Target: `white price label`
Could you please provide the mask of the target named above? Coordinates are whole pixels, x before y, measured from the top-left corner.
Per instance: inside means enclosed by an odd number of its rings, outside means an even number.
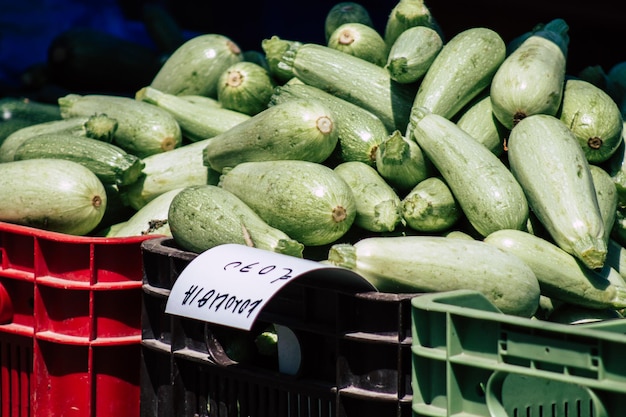
[[[166,313],[247,330],[251,329],[254,322],[266,303],[284,286],[293,280],[313,272],[324,270],[325,274],[318,274],[324,285],[330,284],[342,288],[350,287],[362,291],[375,291],[374,287],[358,274],[347,269],[238,244],[225,244],[210,249],[200,254],[189,263],[181,273],[172,287],[166,305]]]

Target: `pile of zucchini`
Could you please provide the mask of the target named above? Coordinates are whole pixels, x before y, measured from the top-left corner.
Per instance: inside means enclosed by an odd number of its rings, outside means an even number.
[[[355,270],[382,291],[414,293],[468,288],[480,290],[506,314],[549,318],[548,313],[574,306],[589,317],[618,317],[626,302],[626,175],[623,115],[626,111],[626,66],[618,65],[607,73],[592,65],[577,75],[567,74],[568,25],[562,18],[540,23],[509,42],[487,27],[473,27],[447,38],[423,0],[399,0],[390,12],[384,32],[377,32],[365,7],[353,2],[337,2],[320,25],[328,42],[323,45],[272,36],[261,41],[259,51],[242,51],[234,41],[220,34],[199,35],[179,45],[165,61],[153,81],[130,97],[73,93],[58,99],[58,116],[16,127],[0,140],[0,220],[66,233],[115,237],[150,234],[171,236],[181,248],[198,253],[220,244],[239,243],[297,257],[304,257]]]

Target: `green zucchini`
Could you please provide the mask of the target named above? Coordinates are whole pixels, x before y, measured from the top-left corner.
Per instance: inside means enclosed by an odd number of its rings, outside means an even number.
[[[347,23],[358,23],[366,25],[373,28],[374,24],[370,14],[366,7],[362,4],[357,2],[340,2],[334,4],[328,12],[325,18],[324,23],[325,40],[328,41],[332,33],[341,25]]]
[[[392,80],[387,70],[380,66],[326,46],[311,43],[301,44],[294,43],[284,52],[280,65],[286,70],[291,70],[293,75],[306,84],[317,87],[364,108],[379,117],[389,131],[398,130],[404,131],[406,127],[415,92],[411,85],[397,83]]]
[[[334,49],[365,60],[381,67],[385,65],[389,48],[380,34],[373,27],[357,22],[349,22],[341,25],[331,34],[327,42],[327,46]]]
[[[433,15],[429,7],[426,5],[424,0],[398,0],[392,9],[387,18],[384,31],[384,40],[390,48],[400,35],[409,28],[417,26],[424,26],[437,31],[443,39],[443,33],[437,21]]]
[[[375,158],[376,168],[382,177],[392,185],[401,191],[407,191],[411,189],[420,182],[433,174],[435,170],[431,162],[426,156],[418,144],[414,141],[406,138],[400,131],[397,130],[388,135],[378,147]]]
[[[220,174],[204,165],[203,150],[210,138],[185,145],[168,152],[160,153],[143,158],[144,166],[141,176],[134,183],[120,188],[120,195],[126,204],[138,210],[162,193],[177,188],[194,185],[209,184],[217,184]]]
[[[281,64],[283,55],[288,49],[302,45],[302,42],[292,40],[282,39],[277,36],[273,36],[262,40],[261,45],[266,57],[270,72],[277,80],[280,83],[284,83],[294,77],[291,68],[285,67]]]
[[[622,140],[622,131],[624,123],[620,109],[611,97],[604,91],[589,82],[577,79],[567,79],[565,83],[561,106],[557,115],[574,133],[586,155],[587,160],[592,164],[598,164],[608,160],[617,149]]]
[[[517,230],[498,230],[484,238],[484,242],[518,257],[532,269],[539,282],[542,294],[551,298],[582,306],[597,308],[621,308],[626,307],[626,283],[619,273],[608,265],[602,269],[594,270],[587,267],[574,256],[566,252],[556,245],[544,239],[526,232]]]
[[[491,83],[490,94],[494,114],[503,125],[510,129],[523,118],[535,114],[541,114],[556,115],[562,100],[566,67],[566,60],[569,42],[568,25],[563,19],[554,19],[541,29],[534,32],[513,51],[498,68]]]
[[[352,161],[341,163],[334,168],[334,172],[338,174],[348,185],[352,191],[356,204],[356,215],[354,224],[365,230],[375,232],[389,232],[394,231],[396,227],[403,222],[400,205],[401,201],[395,191],[380,175],[374,167],[362,162]]]
[[[232,65],[226,69],[218,79],[217,90],[217,98],[224,108],[232,110],[249,115],[254,115],[266,109],[274,88],[276,84],[268,71],[260,65],[246,61],[242,61]]]
[[[117,121],[105,115],[94,115],[92,116],[82,116],[39,123],[27,126],[16,131],[9,135],[5,139],[0,145],[0,162],[6,162],[14,159],[15,150],[28,138],[44,134],[66,134],[78,137],[80,136],[93,137],[99,140],[112,136],[117,128]],[[105,143],[109,140],[103,140]]]
[[[174,197],[186,187],[181,187],[170,190],[159,195],[138,210],[122,224],[113,231],[109,233],[109,237],[123,237],[149,235],[160,235],[172,237],[168,220],[168,216],[169,208]]]
[[[284,159],[298,159],[313,162],[323,162],[332,154],[338,142],[338,135],[335,123],[335,117],[328,107],[316,100],[303,99],[290,101],[270,107],[228,130],[210,139],[203,150],[204,164],[221,173],[225,167],[232,167],[242,162]]]
[[[187,96],[178,96],[164,92],[149,86],[141,89],[135,94],[135,99],[161,108],[170,113],[179,124],[183,136],[193,142],[213,137],[250,118],[249,115],[222,107],[221,103],[214,105],[214,99],[206,97],[206,100],[200,99],[196,96],[191,98]],[[205,103],[209,100],[210,104]]]
[[[112,144],[85,137],[77,137],[67,134],[58,133],[56,134],[42,134],[27,139],[14,151],[14,160],[41,159],[59,159],[76,162],[84,166],[94,173],[104,184],[128,185],[136,181],[141,174],[144,164],[142,160],[136,156],[128,153],[121,148]]]
[[[443,40],[437,31],[431,28],[424,26],[415,26],[407,29],[398,36],[396,40],[391,46],[387,55],[385,66],[389,73],[392,79],[400,83],[411,83],[416,82],[423,77],[443,47]]]
[[[456,123],[460,128],[488,148],[497,156],[502,156],[504,149],[504,140],[508,134],[508,130],[504,127],[494,115],[492,109],[491,100],[488,94],[478,97],[459,113]]]
[[[589,166],[582,149],[572,131],[558,117],[544,114],[534,114],[521,119],[511,131],[508,142],[508,159],[511,171],[525,192],[531,209],[559,247],[581,260],[588,268],[595,269],[603,266],[606,256],[606,246],[604,224],[599,207]]]
[[[506,165],[496,155],[450,120],[424,108],[416,108],[411,116],[412,136],[439,172],[453,193],[468,220],[478,233],[484,236],[498,229],[525,229],[530,209],[522,188]]]
[[[254,247],[297,257],[302,257],[303,245],[279,230],[270,226],[246,204],[233,194],[222,188],[208,184],[186,187],[175,195],[170,204],[168,214],[168,221],[171,233],[176,244],[183,249],[199,253],[221,244],[235,243]]]
[[[298,160],[275,160],[268,161],[245,162],[228,169],[221,177],[218,185],[224,189],[233,193],[251,207],[268,224],[284,232],[292,238],[307,246],[319,246],[331,243],[344,235],[351,228],[356,216],[356,201],[351,189],[345,181],[329,167],[313,162]]]
[[[243,54],[238,45],[229,38],[221,34],[208,33],[197,35],[188,40],[178,47],[165,61],[152,80],[150,86],[165,93],[176,95],[201,95],[216,98],[218,80],[221,75],[230,65],[243,60]]]
[[[419,235],[421,236],[378,237],[365,238],[353,244],[335,244],[329,250],[328,261],[332,264],[353,270],[370,282],[381,292],[405,293],[438,292],[460,289],[473,289],[481,292],[504,313],[527,317],[532,316],[538,308],[540,293],[539,283],[532,270],[518,257],[478,240]]]
[[[28,120],[30,124],[35,124],[62,119],[60,109],[58,105],[50,103],[42,102],[26,98],[10,97],[4,97],[0,99],[0,120],[6,121],[13,119],[19,119]]]
[[[626,142],[622,139],[616,150],[610,158],[605,163],[601,165],[609,174],[613,180],[618,194],[618,201],[621,206],[626,206]],[[626,129],[626,122],[623,123],[624,129]],[[622,131],[626,133],[626,130]]]
[[[467,104],[489,86],[496,71],[504,60],[506,52],[506,45],[498,33],[485,27],[474,27],[460,32],[447,42],[441,49],[423,77],[413,101],[412,108],[425,107],[434,113],[449,119],[453,117]]]
[[[283,85],[276,87],[268,105],[271,106],[295,99],[304,99],[317,100],[329,108],[333,112],[337,132],[339,147],[339,159],[345,162],[350,161],[359,161],[374,166],[375,162],[377,149],[381,142],[387,138],[388,132],[381,120],[370,112],[360,107],[316,87],[296,82],[288,82]]]
[[[616,213],[618,209],[618,199],[617,190],[612,178],[605,170],[598,166],[594,165],[590,165],[589,167],[600,212],[604,225],[604,239],[607,244],[616,218]]]
[[[98,225],[106,210],[107,200],[105,188],[92,171],[82,165],[75,162],[56,159],[33,159],[0,163],[0,198],[0,221],[19,224],[72,235],[86,235]]]
[[[549,315],[547,321],[571,325],[575,325],[607,320],[620,319],[625,317],[618,311],[611,308],[606,308],[602,309],[585,307],[564,303],[555,308]]]
[[[89,116],[98,113],[104,113],[118,121],[118,125],[113,142],[124,150],[141,158],[154,154],[172,150],[182,144],[182,135],[180,127],[177,121],[168,111],[153,105],[128,97],[112,95],[90,94],[86,95],[68,94],[58,99],[59,104],[63,118]]]
[[[441,177],[435,176],[425,179],[417,184],[401,201],[401,213],[408,226],[417,231],[427,233],[438,232],[442,232],[454,226],[463,214],[461,208],[449,187]]]

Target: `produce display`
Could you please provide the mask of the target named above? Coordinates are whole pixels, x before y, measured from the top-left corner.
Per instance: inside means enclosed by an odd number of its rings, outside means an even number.
[[[377,31],[364,5],[339,1],[319,24],[327,44],[271,36],[258,41],[258,50],[242,50],[233,39],[218,33],[205,33],[174,45],[151,82],[128,96],[71,92],[58,98],[58,106],[7,98],[0,100],[4,115],[19,114],[21,122],[0,130],[0,220],[72,234],[114,237],[151,234],[171,236],[182,249],[198,253],[220,244],[237,243],[353,269],[382,291],[416,293],[476,288],[506,314],[547,319],[560,307],[611,311],[608,317],[620,316],[626,305],[626,161],[624,137],[626,106],[626,64],[620,63],[605,71],[592,63],[578,74],[568,74],[569,25],[562,17],[538,23],[514,39],[505,39],[493,29],[480,26],[446,34],[423,0],[399,0],[389,11],[385,31]]]

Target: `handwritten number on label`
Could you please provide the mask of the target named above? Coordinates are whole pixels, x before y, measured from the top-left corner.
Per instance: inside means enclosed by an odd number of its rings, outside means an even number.
[[[218,292],[214,289],[207,290],[201,297],[200,294],[205,290],[196,285],[191,285],[188,290],[184,293],[185,295],[181,303],[183,305],[191,305],[195,302],[196,308],[201,308],[206,307],[216,312],[223,311],[235,314],[245,314],[248,318],[263,301],[263,299],[251,300],[253,299],[241,299],[227,293],[223,294]]]
[[[254,272],[255,268],[260,264],[256,262],[245,265],[239,261],[235,261],[229,263],[224,266],[223,270],[233,269],[237,270],[242,273]],[[274,283],[281,280],[287,280],[293,278],[293,268],[281,268],[283,271],[278,273],[279,275],[282,273],[282,275],[277,278],[271,280],[270,283]],[[278,267],[274,265],[270,265],[262,267],[258,270],[257,275],[265,275],[276,271]]]

